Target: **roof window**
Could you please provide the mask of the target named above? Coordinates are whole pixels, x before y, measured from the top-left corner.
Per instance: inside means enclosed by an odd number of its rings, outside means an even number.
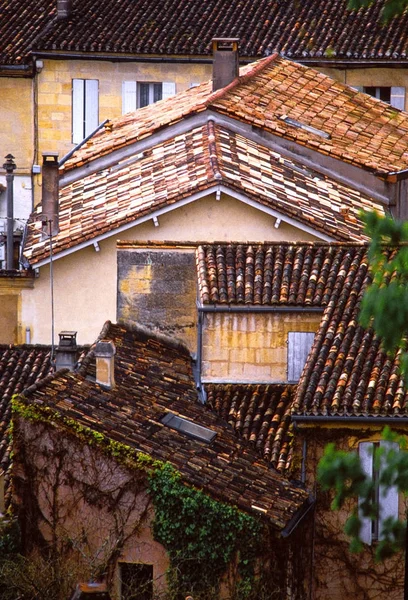
[[[216,437],[216,432],[197,424],[182,417],[180,417],[172,413],[168,413],[161,419],[161,423],[190,437],[210,443]]]
[[[308,125],[306,125],[294,119],[287,116],[287,115],[284,115],[277,117],[281,120],[285,122],[285,123],[309,132],[310,133],[314,134],[326,139],[330,139],[330,135],[328,133]]]

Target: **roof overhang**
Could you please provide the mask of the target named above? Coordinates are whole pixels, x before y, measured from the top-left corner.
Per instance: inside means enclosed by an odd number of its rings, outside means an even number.
[[[148,213],[130,222],[79,243],[71,248],[53,254],[53,261],[57,260],[112,237],[151,220],[156,220],[162,215],[170,212],[206,197],[213,195],[217,198],[223,193],[274,218],[281,223],[285,223],[313,236],[322,241],[330,242],[335,240],[334,238],[318,231],[309,226],[274,209],[265,206],[242,193],[230,188],[223,184],[217,184],[212,186],[166,206]],[[30,263],[33,268],[40,268],[50,262],[50,256],[35,263]]]

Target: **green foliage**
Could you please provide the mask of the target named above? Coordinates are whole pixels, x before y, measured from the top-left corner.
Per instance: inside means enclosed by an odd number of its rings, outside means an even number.
[[[340,510],[349,498],[360,498],[359,509],[355,508],[345,525],[345,533],[351,538],[350,547],[351,552],[360,552],[363,547],[360,536],[363,517],[372,519],[376,517],[378,507],[373,499],[375,486],[379,485],[380,489],[387,490],[394,486],[401,492],[408,492],[408,452],[405,438],[392,432],[389,428],[385,428],[382,437],[386,441],[399,443],[399,452],[392,448],[376,447],[374,453],[374,463],[377,468],[381,465],[379,479],[376,483],[364,473],[358,453],[336,450],[334,444],[327,445],[323,456],[318,466],[318,480],[324,490],[332,489],[336,492],[332,505],[333,510]],[[381,540],[376,547],[375,555],[377,560],[381,561],[398,551],[405,549],[406,523],[390,517],[384,521],[380,536]]]
[[[384,24],[388,24],[391,19],[399,16],[403,14],[406,9],[408,5],[408,0],[385,0],[384,5],[381,11],[381,19]],[[348,8],[352,10],[357,10],[367,8],[379,0],[349,0],[348,4]]]
[[[188,592],[194,595],[203,594],[207,599],[218,591],[220,579],[236,556],[238,557],[238,570],[240,577],[238,597],[249,598],[253,590],[255,561],[262,543],[261,526],[257,520],[233,507],[214,500],[199,490],[184,486],[180,474],[170,465],[166,463],[151,473],[149,485],[155,509],[155,519],[153,529],[155,539],[167,549],[171,563],[169,578],[170,587],[176,588],[183,599]]]

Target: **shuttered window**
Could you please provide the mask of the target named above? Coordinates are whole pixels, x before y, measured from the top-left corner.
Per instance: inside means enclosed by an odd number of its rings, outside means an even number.
[[[308,332],[288,332],[288,362],[287,375],[288,381],[297,381],[299,380],[305,364],[313,342],[315,334]]]
[[[386,490],[381,486],[377,484],[376,489],[376,497],[374,500],[379,504],[379,509],[376,518],[372,519],[366,518],[362,518],[362,527],[360,533],[361,540],[366,543],[369,544],[380,539],[384,521],[389,517],[398,518],[398,491],[395,486],[391,487]],[[370,477],[377,481],[381,475],[381,463],[378,470],[375,468],[373,455],[375,446],[381,446],[387,450],[392,449],[398,451],[399,447],[397,443],[382,440],[379,442],[363,442],[359,444],[359,454],[363,470]]]
[[[76,144],[80,143],[83,139],[93,132],[98,127],[99,111],[98,90],[99,84],[98,80],[78,79],[73,79],[72,84],[72,142]]]
[[[174,82],[157,82],[159,83],[149,82],[124,81],[122,88],[122,113],[124,114],[135,111],[137,109],[151,104],[165,98],[175,95],[176,91],[176,86]]]

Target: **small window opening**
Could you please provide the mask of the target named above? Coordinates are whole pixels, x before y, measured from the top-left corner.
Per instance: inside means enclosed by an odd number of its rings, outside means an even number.
[[[120,580],[121,600],[153,600],[153,565],[136,563],[120,563]]]

